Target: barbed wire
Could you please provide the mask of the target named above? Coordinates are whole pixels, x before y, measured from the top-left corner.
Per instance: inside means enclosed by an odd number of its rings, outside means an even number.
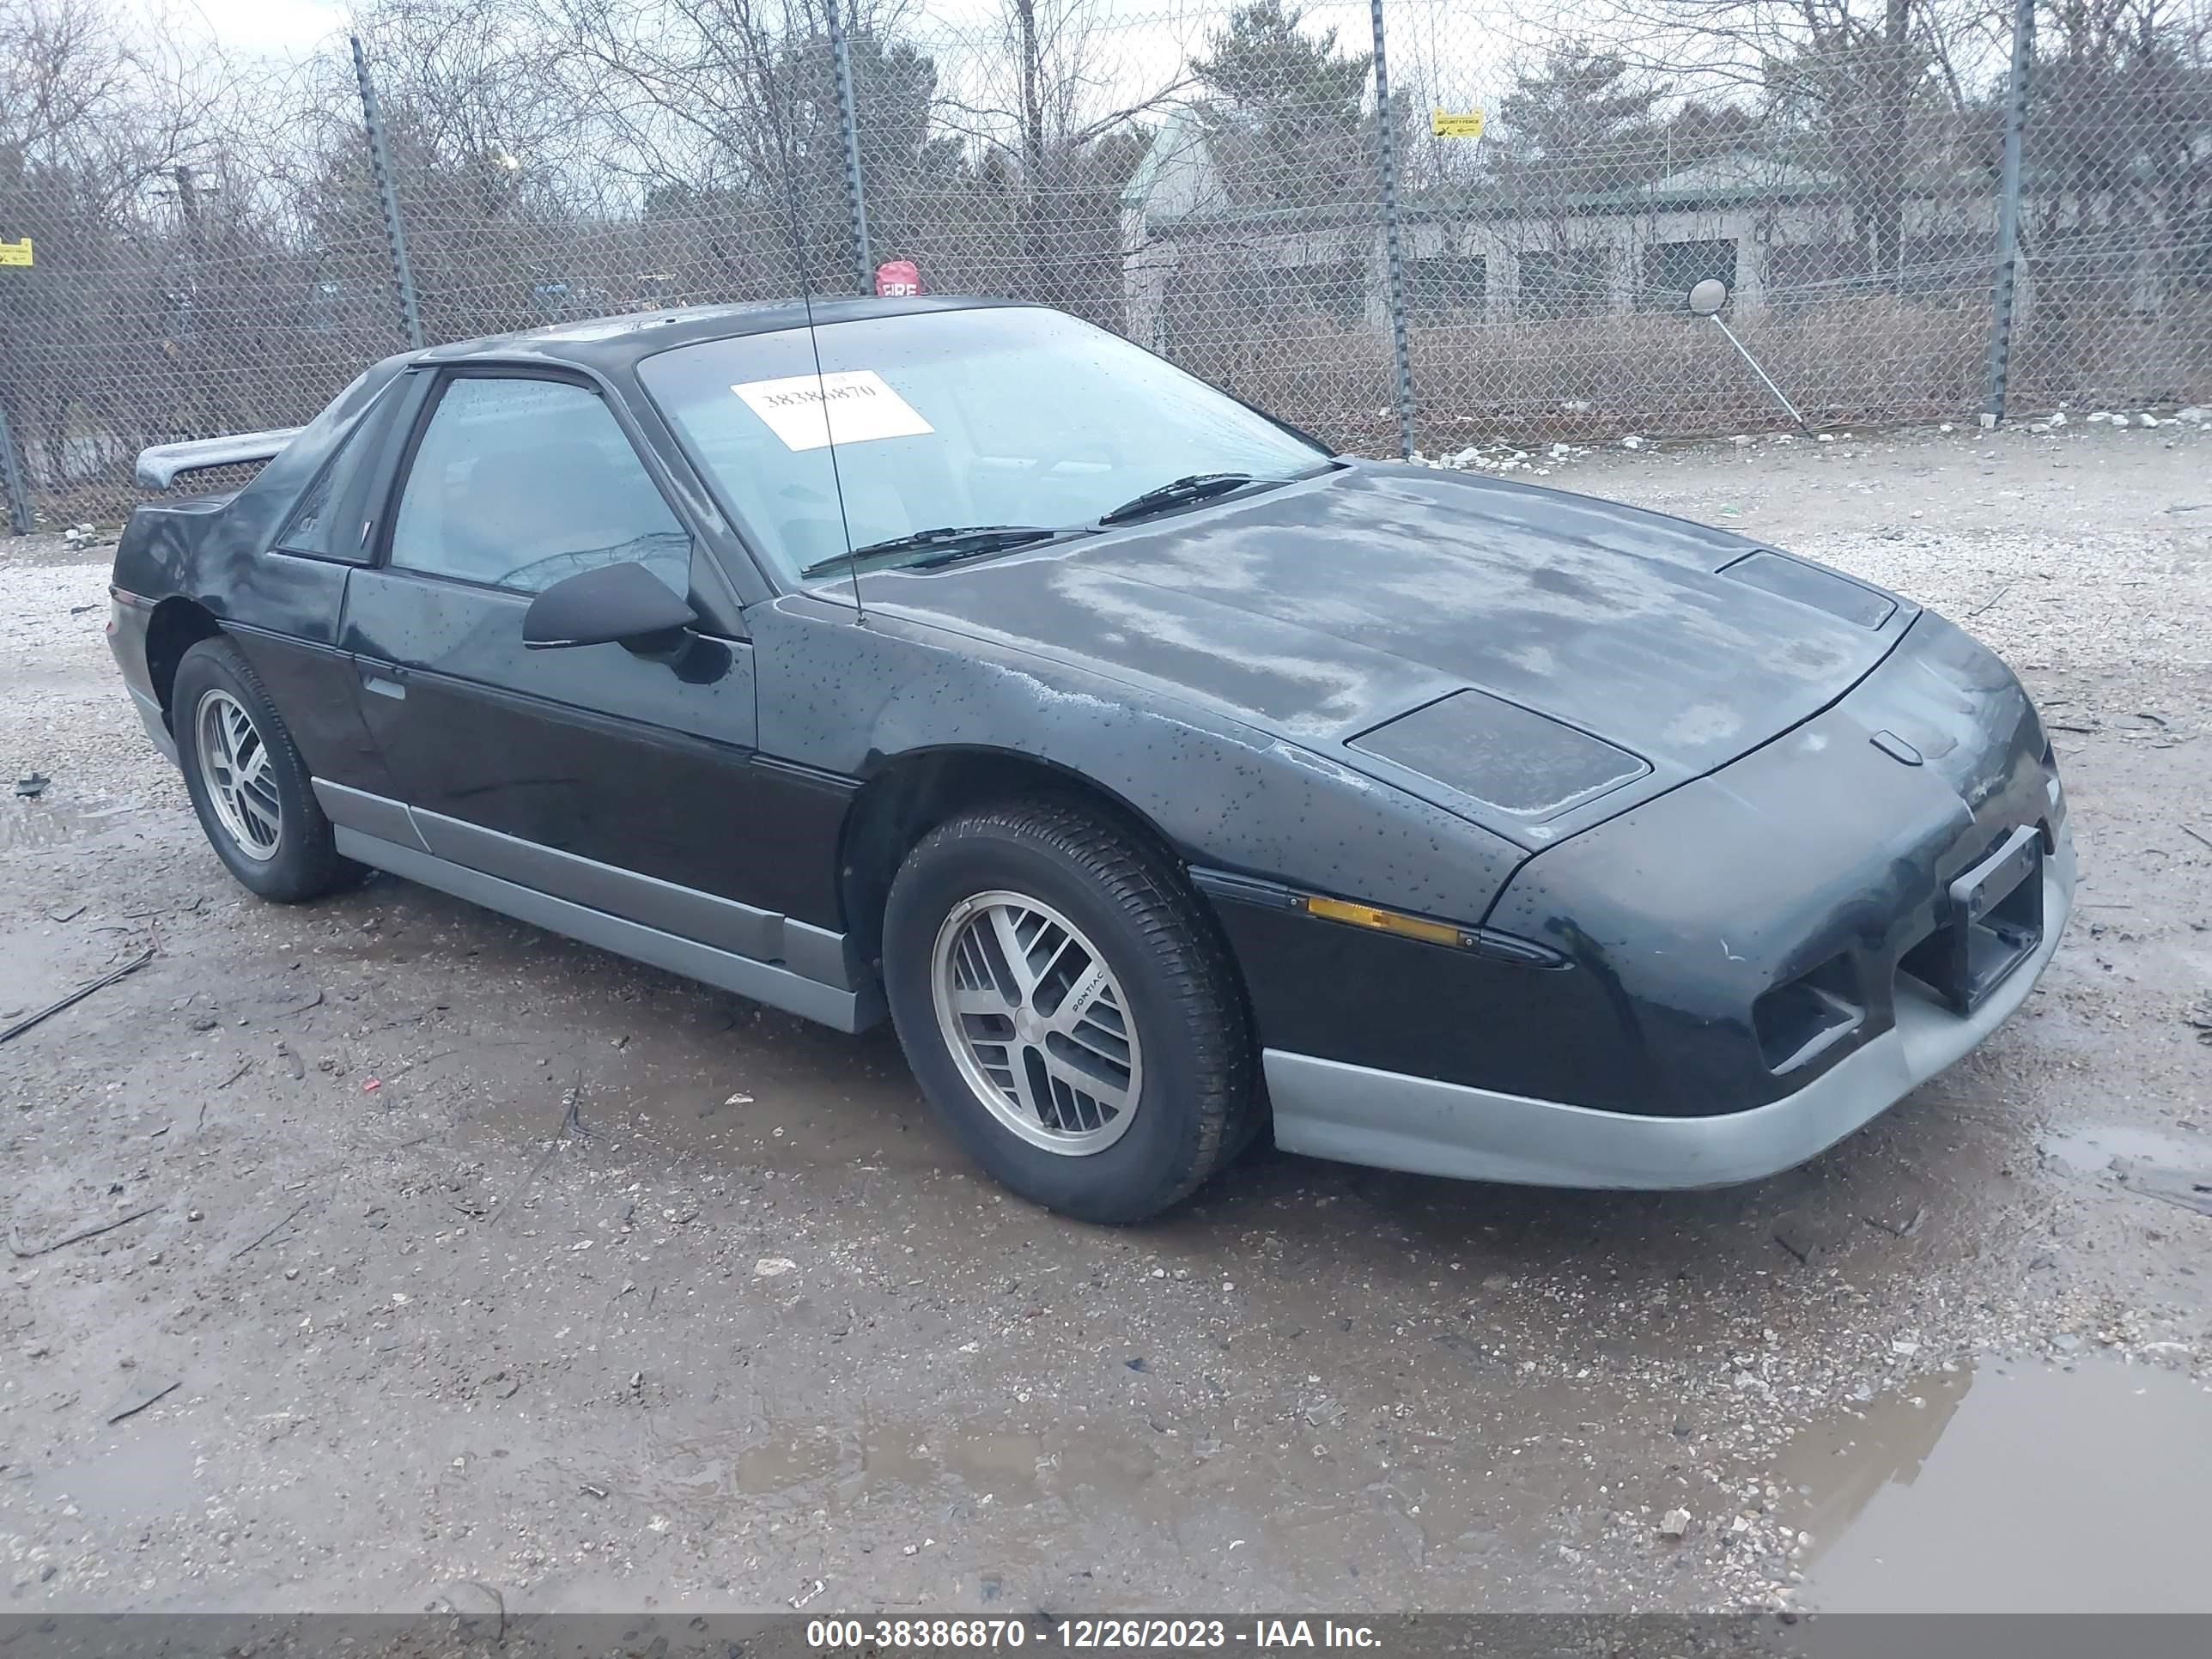
[[[366,0],[356,10],[386,119],[382,139],[423,331],[434,341],[660,307],[788,297],[799,270],[819,295],[850,291],[876,264],[909,260],[929,292],[976,291],[1057,305],[1116,330],[1344,446],[1387,451],[1400,444],[1392,321],[1403,317],[1414,444],[1431,454],[1483,440],[1748,428],[1786,418],[1684,298],[1706,276],[1732,287],[1731,320],[1799,405],[1820,418],[1863,422],[1971,415],[1989,398],[2009,34],[2002,14],[1972,1],[1587,0],[1473,10],[1433,0],[1383,0],[1393,96],[1377,106],[1370,7],[1351,0],[694,0],[684,9],[634,9],[607,0]],[[305,419],[366,364],[406,341],[359,90],[344,42],[272,67],[210,40],[149,43],[125,0],[96,0],[41,33],[44,0],[0,0],[23,47],[0,96],[0,246],[31,239],[33,263],[0,264],[0,404],[35,509],[51,520],[119,517],[131,505],[130,458],[144,444]],[[2008,330],[2011,410],[2212,401],[2212,0],[2037,0],[2036,69],[2021,125],[2021,298]],[[869,239],[863,261],[845,174],[829,5],[839,7]],[[1394,195],[1376,160],[1386,129],[1399,160]]]

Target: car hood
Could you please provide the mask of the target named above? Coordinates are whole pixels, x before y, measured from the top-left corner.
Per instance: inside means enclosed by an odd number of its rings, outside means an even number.
[[[1464,811],[1538,844],[1725,763],[1806,720],[1844,694],[1892,649],[1915,612],[1892,596],[1728,532],[1592,498],[1449,471],[1358,463],[1310,481],[1113,533],[933,572],[882,572],[864,583],[868,609],[1040,652],[1203,703]],[[1495,824],[1502,790],[1469,787],[1439,747],[1480,748],[1492,699],[1511,706],[1495,746],[1522,751],[1548,726],[1520,717],[1530,710],[1640,761],[1610,767],[1602,799],[1521,800]],[[1362,738],[1401,716],[1468,690],[1481,694],[1412,745]]]

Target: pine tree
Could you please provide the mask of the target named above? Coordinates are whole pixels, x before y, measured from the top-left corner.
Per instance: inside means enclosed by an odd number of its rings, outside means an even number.
[[[1255,0],[1234,11],[1226,28],[1209,33],[1209,55],[1193,61],[1193,70],[1213,95],[1196,106],[1212,155],[1231,200],[1241,206],[1310,206],[1371,194],[1369,141],[1364,107],[1372,54],[1342,52],[1334,27],[1310,35],[1302,31],[1303,12],[1278,0]]]

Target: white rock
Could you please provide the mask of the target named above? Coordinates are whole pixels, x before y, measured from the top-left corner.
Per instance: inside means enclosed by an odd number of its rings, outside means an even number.
[[[1685,1509],[1679,1508],[1667,1513],[1658,1523],[1658,1531],[1662,1536],[1679,1540],[1686,1536],[1692,1522],[1691,1513]]]
[[[797,1264],[788,1258],[776,1257],[763,1257],[756,1261],[753,1270],[757,1278],[771,1279],[787,1274],[795,1269]]]
[[[2147,412],[2142,412],[2137,416],[2138,426],[2148,428],[2154,428],[2160,424],[2157,417]]]
[[[1632,434],[1623,437],[1620,441],[1621,446],[1632,451],[1640,449],[1645,441],[1641,436]]]

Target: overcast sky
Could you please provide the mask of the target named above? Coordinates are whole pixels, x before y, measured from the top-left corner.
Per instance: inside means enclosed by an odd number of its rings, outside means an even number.
[[[301,57],[346,25],[349,12],[343,0],[174,0],[173,8],[148,7],[202,18],[208,31],[224,46],[276,57]]]

